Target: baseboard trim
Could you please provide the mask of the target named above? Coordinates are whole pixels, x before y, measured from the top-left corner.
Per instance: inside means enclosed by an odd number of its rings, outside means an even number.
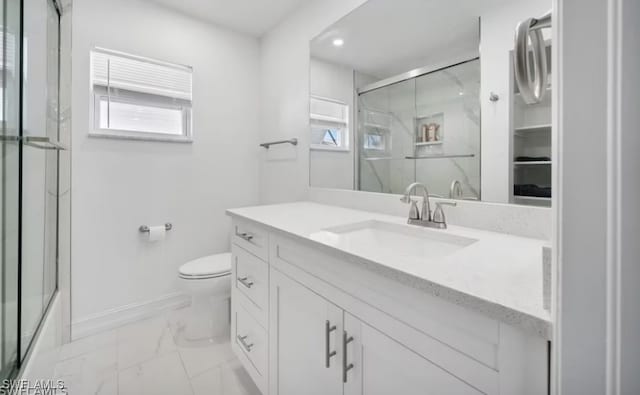
[[[87,316],[76,321],[72,321],[71,334],[71,339],[75,340],[107,330],[113,329],[120,326],[146,318],[150,317],[167,310],[183,307],[190,303],[189,296],[182,293],[172,293],[151,300],[140,302],[130,304]]]

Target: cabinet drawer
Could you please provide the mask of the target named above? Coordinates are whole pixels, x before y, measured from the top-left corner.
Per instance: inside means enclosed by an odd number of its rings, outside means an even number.
[[[268,337],[266,332],[250,314],[245,310],[241,304],[234,304],[233,318],[235,323],[233,327],[235,331],[232,335],[232,346],[239,359],[262,393],[266,393],[268,372],[267,366],[268,358]]]
[[[234,276],[234,294],[240,293],[246,297],[249,301],[248,310],[266,326],[268,306],[268,295],[269,291],[268,276],[268,264],[237,246],[235,244],[232,248],[232,260],[233,264],[232,273]]]
[[[254,224],[239,220],[235,220],[233,225],[232,236],[232,242],[250,252],[264,261],[268,260],[268,232],[264,229]]]

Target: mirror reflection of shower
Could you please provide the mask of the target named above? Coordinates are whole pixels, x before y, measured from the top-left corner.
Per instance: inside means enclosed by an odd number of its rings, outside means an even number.
[[[405,78],[401,75],[385,84],[376,83],[363,86],[358,91],[356,129],[356,145],[358,152],[357,190],[390,193],[402,193],[405,186],[415,181],[429,185],[430,193],[436,196],[478,200],[480,196],[480,63],[478,57],[433,71],[413,72],[414,77]],[[358,76],[356,70],[356,80],[366,80],[367,76]],[[453,183],[457,184],[454,191],[451,187]]]

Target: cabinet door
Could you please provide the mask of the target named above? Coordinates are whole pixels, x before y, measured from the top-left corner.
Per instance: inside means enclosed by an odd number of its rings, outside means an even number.
[[[270,343],[272,347],[270,359],[270,395],[342,395],[341,364],[341,350],[339,350],[343,329],[342,325],[343,311],[322,297],[278,271],[271,268],[270,304]]]
[[[456,377],[400,343],[362,322],[352,315],[345,313],[344,325],[345,329],[345,356],[343,365],[346,373],[344,380],[344,395],[384,395],[393,394],[412,395],[461,394],[481,394],[481,392]]]

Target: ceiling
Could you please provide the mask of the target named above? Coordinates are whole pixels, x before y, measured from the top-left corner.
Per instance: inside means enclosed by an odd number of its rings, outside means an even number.
[[[233,29],[237,31],[257,36],[261,36],[275,26],[296,8],[309,0],[150,0],[187,15]]]
[[[337,22],[313,40],[311,44],[312,56],[327,61],[348,66],[360,72],[382,79],[424,66],[453,62],[474,57],[479,55],[479,17],[489,9],[505,3],[510,0],[370,0]],[[336,47],[331,43],[338,37],[344,40],[343,47]]]

